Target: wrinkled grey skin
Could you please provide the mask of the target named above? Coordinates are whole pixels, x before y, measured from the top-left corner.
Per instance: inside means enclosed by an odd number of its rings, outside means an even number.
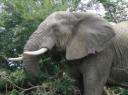
[[[68,68],[68,73],[72,78],[76,80],[76,85],[80,88],[82,95],[102,95],[103,89],[103,88],[106,83],[112,85],[118,85],[126,87],[128,86],[127,79],[128,81],[128,76],[127,71],[128,63],[128,22],[125,22],[115,25],[113,29],[112,27],[107,21],[102,18],[92,14],[82,13],[78,13],[72,12],[74,13],[66,12],[55,12],[46,18],[39,26],[35,32],[31,35],[24,48],[24,51],[34,51],[44,47],[49,49],[48,50],[52,52],[54,51],[56,56],[58,55],[57,59],[58,57],[59,59],[59,53],[64,52],[65,52],[65,58],[66,58],[68,62],[67,64],[69,69]],[[24,53],[23,58],[24,67],[28,73],[34,77],[38,77],[39,75],[39,67],[38,62],[39,58],[38,56],[34,56],[26,55]]]

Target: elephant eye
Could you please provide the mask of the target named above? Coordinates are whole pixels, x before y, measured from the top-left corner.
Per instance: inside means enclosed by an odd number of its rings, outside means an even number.
[[[55,25],[52,26],[52,30],[55,32],[58,32],[59,30],[59,26],[55,24]]]

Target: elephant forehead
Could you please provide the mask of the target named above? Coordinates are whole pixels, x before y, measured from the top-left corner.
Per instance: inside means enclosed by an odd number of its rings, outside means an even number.
[[[52,16],[61,15],[65,15],[67,13],[64,11],[57,11],[53,13],[48,17]]]
[[[61,21],[59,20],[69,22],[76,20],[76,18],[71,12],[59,11],[60,12],[55,12],[48,17],[48,19],[52,19],[51,18],[55,20],[56,21]]]

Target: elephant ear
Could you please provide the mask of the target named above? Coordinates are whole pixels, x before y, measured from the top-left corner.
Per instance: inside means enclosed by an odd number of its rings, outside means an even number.
[[[115,35],[114,31],[111,27],[107,21],[100,17],[94,15],[86,14],[82,14],[78,13],[80,14],[75,14],[78,19],[78,24],[74,27],[78,27],[72,32],[75,32],[74,36],[70,43],[67,45],[66,50],[66,59],[69,60],[79,59],[84,57],[90,54],[95,54],[95,52],[99,52],[103,50],[103,49],[107,47],[111,40]]]

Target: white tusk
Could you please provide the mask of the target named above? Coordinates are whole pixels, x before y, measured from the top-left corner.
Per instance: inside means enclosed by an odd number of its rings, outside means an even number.
[[[111,26],[112,25],[113,26],[117,24],[113,22],[109,22]]]
[[[24,54],[31,55],[39,55],[43,54],[49,50],[46,48],[42,48],[36,51],[25,51]]]
[[[8,58],[9,61],[19,61],[23,60],[23,57],[19,57],[15,58]]]

